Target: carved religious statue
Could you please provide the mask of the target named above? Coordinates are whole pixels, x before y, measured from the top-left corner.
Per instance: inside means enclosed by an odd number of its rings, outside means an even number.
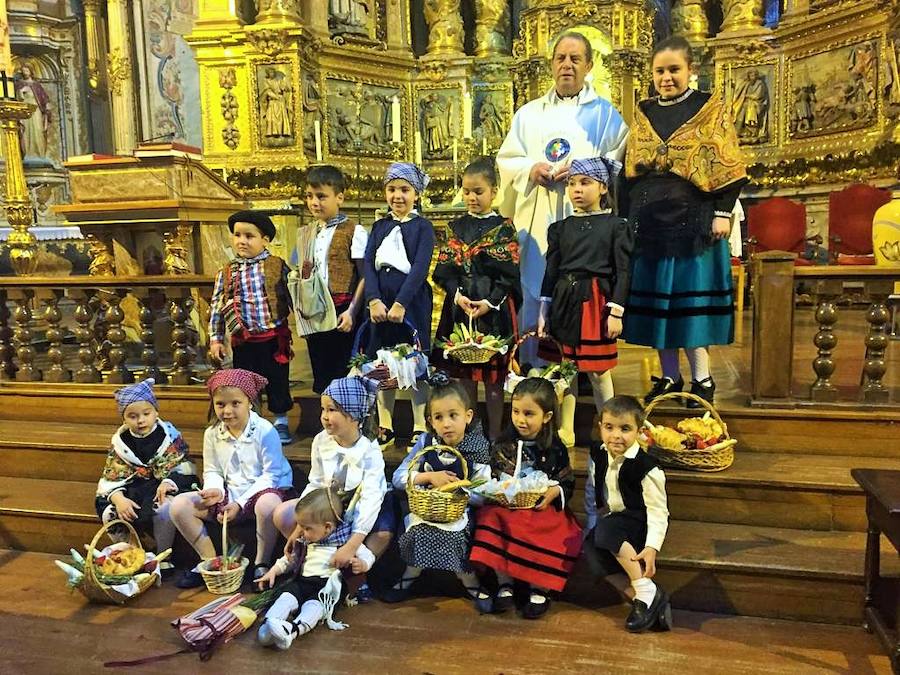
[[[755,69],[750,69],[741,83],[735,88],[733,106],[735,127],[741,142],[745,144],[755,144],[764,143],[769,140],[768,127],[769,101],[769,92],[765,77]]]
[[[450,102],[444,98],[434,93],[427,96],[423,101],[423,128],[424,145],[428,155],[433,157],[441,155],[451,146],[452,142],[450,127]]]
[[[476,134],[479,138],[483,138],[487,140],[488,145],[493,148],[499,147],[505,135],[505,131],[501,114],[499,108],[491,95],[487,95],[483,100],[478,113],[478,122]]]
[[[314,77],[308,73],[304,75],[303,84],[303,97],[302,101],[303,111],[303,143],[305,152],[309,154],[315,154],[315,121],[319,120],[321,124],[321,95]]]
[[[486,56],[508,54],[510,50],[509,41],[510,21],[509,4],[508,0],[477,0],[476,5],[476,52],[478,56]]]
[[[463,52],[463,39],[464,33],[462,20],[460,14],[460,0],[425,0],[423,9],[425,18],[429,31],[428,54],[436,53]]]
[[[723,0],[722,7],[724,16],[722,24],[722,29],[727,32],[758,29],[763,23],[763,0]]]
[[[333,34],[339,34],[350,33],[368,36],[369,32],[368,27],[370,13],[366,2],[362,2],[355,0],[329,0],[329,27]]]
[[[22,150],[25,158],[47,158],[48,150],[48,136],[51,119],[51,113],[49,97],[42,85],[34,79],[32,65],[23,62],[15,82],[15,89],[18,100],[35,105],[32,115],[21,122],[20,130]]]
[[[273,67],[266,67],[265,72],[265,77],[262,90],[259,98],[259,104],[262,134],[265,140],[273,144],[282,144],[293,136],[293,116],[292,91],[288,77],[284,73]]]

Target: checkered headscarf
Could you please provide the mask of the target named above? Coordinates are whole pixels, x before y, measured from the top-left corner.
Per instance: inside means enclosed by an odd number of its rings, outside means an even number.
[[[603,157],[595,157],[593,158],[573,160],[569,168],[569,175],[585,175],[595,179],[607,185],[618,176],[622,168],[622,164],[616,160]]]
[[[419,167],[412,163],[397,162],[391,164],[388,168],[383,181],[384,186],[393,179],[402,179],[408,182],[418,193],[422,193],[430,181],[430,177],[422,171]]]
[[[207,384],[208,390],[211,396],[219,387],[234,387],[240,389],[252,401],[257,401],[260,391],[268,385],[268,380],[259,374],[243,369],[224,369],[216,372],[208,379]]]
[[[363,421],[368,415],[371,408],[375,401],[378,386],[378,382],[370,378],[358,376],[349,376],[347,377],[334,379],[323,392],[323,396],[329,396],[351,417],[357,421]]]
[[[119,389],[114,392],[119,414],[123,414],[126,407],[131,404],[136,402],[145,401],[149,403],[158,410],[158,403],[152,388],[155,383],[154,379],[149,378],[140,382],[134,383]]]

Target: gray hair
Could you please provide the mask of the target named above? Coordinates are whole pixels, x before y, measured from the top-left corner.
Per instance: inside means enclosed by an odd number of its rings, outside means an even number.
[[[585,48],[586,57],[588,62],[593,62],[593,49],[591,44],[587,37],[581,33],[576,31],[567,31],[558,37],[554,43],[551,55],[551,60],[555,55],[558,47],[561,42],[566,39],[575,39],[581,41]]]

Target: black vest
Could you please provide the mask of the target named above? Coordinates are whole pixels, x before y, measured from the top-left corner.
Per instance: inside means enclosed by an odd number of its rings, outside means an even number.
[[[644,451],[640,451],[633,459],[626,458],[623,463],[618,475],[618,485],[626,510],[646,511],[646,507],[643,499],[642,480],[652,469],[658,466],[657,460]],[[605,504],[603,492],[608,464],[608,456],[606,451],[600,443],[594,442],[591,446],[590,453],[595,469],[594,478],[596,503],[599,508]]]

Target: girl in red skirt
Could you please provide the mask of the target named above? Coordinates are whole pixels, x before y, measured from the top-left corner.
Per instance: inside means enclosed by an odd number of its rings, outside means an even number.
[[[622,319],[629,287],[633,234],[627,221],[611,214],[608,186],[622,167],[614,160],[598,157],[573,161],[569,169],[567,193],[576,210],[572,216],[551,225],[548,232],[547,264],[541,292],[541,307],[538,320],[538,333],[542,336],[549,334],[562,344],[565,358],[575,361],[579,371],[588,373],[598,414],[604,402],[614,395],[610,371],[617,363],[616,339],[622,331]],[[560,422],[562,430],[573,431],[574,405]]]
[[[495,570],[498,582],[497,594],[487,601],[475,600],[480,611],[504,612],[513,606],[513,579],[528,585],[528,598],[522,609],[523,618],[537,619],[549,609],[549,591],[562,591],[582,548],[582,530],[567,506],[573,495],[575,481],[567,450],[557,435],[556,421],[558,416],[556,391],[550,381],[540,378],[528,378],[519,383],[511,396],[512,426],[495,445],[492,454],[492,471],[512,474],[515,470],[518,440],[523,442],[522,469],[528,467],[545,472],[552,484],[533,509],[513,510],[494,505],[485,505],[478,509],[470,562]]]

